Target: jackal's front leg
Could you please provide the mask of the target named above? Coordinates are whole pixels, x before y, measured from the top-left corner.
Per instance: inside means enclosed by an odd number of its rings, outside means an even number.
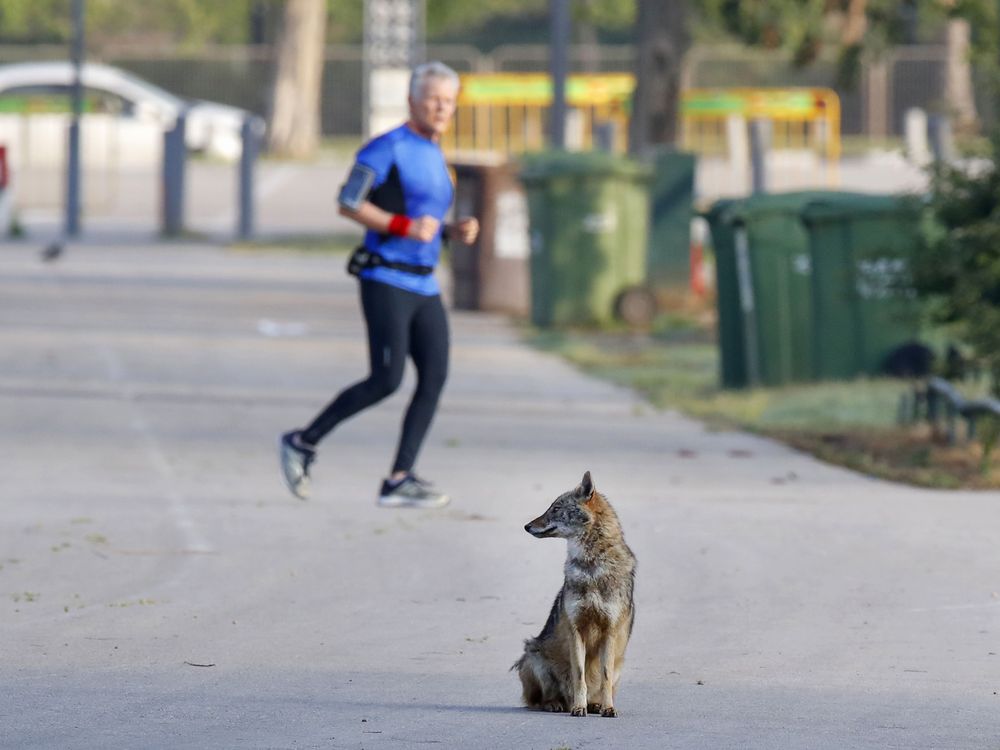
[[[616,642],[614,635],[610,635],[600,643],[600,683],[601,715],[605,717],[616,717],[617,713],[613,703],[613,691],[615,678]]]
[[[572,716],[587,716],[587,692],[585,672],[586,654],[586,647],[579,631],[573,626],[572,631],[572,640],[570,648],[570,672],[572,696],[570,712]]]

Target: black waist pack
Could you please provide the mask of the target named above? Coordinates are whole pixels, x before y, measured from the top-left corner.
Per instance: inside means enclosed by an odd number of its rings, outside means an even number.
[[[383,267],[423,276],[431,274],[434,270],[432,266],[417,265],[390,261],[362,246],[354,250],[348,260],[347,267],[348,274],[357,277],[362,270],[372,268]]]

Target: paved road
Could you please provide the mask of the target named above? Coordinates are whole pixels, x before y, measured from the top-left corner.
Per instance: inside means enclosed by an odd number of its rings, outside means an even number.
[[[1000,748],[1000,495],[920,491],[869,480],[748,435],[712,431],[674,414],[654,412],[629,395],[520,345],[516,331],[498,318],[456,313],[452,378],[419,467],[457,498],[449,510],[434,512],[377,509],[373,497],[393,449],[403,394],[348,423],[323,446],[312,502],[288,498],[278,479],[273,443],[278,432],[305,420],[342,384],[362,373],[361,323],[341,259],[238,253],[207,247],[72,247],[60,261],[43,265],[32,246],[0,246],[0,508],[0,748],[361,748],[438,746],[452,748]],[[538,632],[560,581],[564,542],[531,538],[520,528],[587,469],[616,506],[639,562],[636,625],[618,700],[620,720],[539,714],[519,709],[517,679],[508,670],[526,637]]]

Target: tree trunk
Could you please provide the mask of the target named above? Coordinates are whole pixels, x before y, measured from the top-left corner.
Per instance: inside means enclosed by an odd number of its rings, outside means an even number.
[[[847,10],[847,14],[841,38],[841,43],[843,47],[857,46],[862,44],[864,35],[867,30],[867,0],[850,0]]]
[[[267,145],[272,154],[300,158],[313,155],[319,145],[320,129],[320,103],[326,24],[326,0],[286,0],[282,27],[277,44],[277,64]]]
[[[687,0],[638,0],[636,20],[637,55],[636,64],[636,87],[629,135],[630,153],[641,154],[654,146],[674,144],[677,139],[681,75],[683,59],[689,40],[686,26]]]
[[[594,0],[579,0],[577,7],[577,15],[575,20],[576,42],[580,47],[582,54],[580,62],[580,71],[587,73],[600,73],[600,45],[596,28],[593,21],[593,10]],[[569,70],[574,70],[572,51],[570,51],[570,59]]]
[[[968,20],[960,18],[953,18],[948,21],[947,32],[947,59],[945,100],[950,113],[954,119],[955,131],[961,133],[967,133],[976,131],[978,119],[973,87],[970,53],[970,38],[971,30]]]

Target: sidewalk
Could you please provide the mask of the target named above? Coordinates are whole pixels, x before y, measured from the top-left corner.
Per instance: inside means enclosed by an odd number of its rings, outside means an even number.
[[[254,213],[255,237],[259,239],[337,235],[355,232],[357,226],[337,213],[336,195],[351,166],[350,156],[330,154],[311,162],[280,161],[263,159],[255,166]],[[138,245],[156,241],[162,230],[162,178],[158,170],[123,171],[106,174],[85,174],[83,180],[83,243],[92,245],[96,239],[118,245],[130,241]],[[184,216],[185,231],[210,241],[226,242],[235,238],[239,223],[238,165],[190,158],[186,165]],[[65,177],[62,172],[54,171],[48,174],[33,174],[32,189],[18,213],[31,241],[41,243],[61,238],[64,226],[63,187]]]
[[[713,431],[675,414],[655,412],[628,392],[587,378],[551,356],[527,349],[505,319],[454,312],[450,384],[417,468],[455,497],[445,511],[390,511],[374,506],[413,379],[391,399],[343,426],[322,445],[311,502],[292,500],[279,480],[275,444],[279,432],[302,423],[365,368],[363,328],[343,259],[286,253],[233,252],[211,247],[71,247],[56,263],[41,263],[34,246],[0,247],[0,453],[5,461],[0,483],[0,748],[466,747],[471,748],[983,748],[1000,746],[1000,544],[1000,494],[917,491],[861,477],[749,435]],[[619,720],[540,714],[520,709],[518,678],[508,671],[526,638],[540,630],[562,578],[563,541],[533,539],[521,528],[588,470],[615,506],[638,559],[636,624],[617,701]]]
[[[355,234],[357,225],[337,213],[336,195],[351,166],[352,155],[327,153],[311,163],[263,159],[256,165],[255,228],[257,240],[279,238]],[[156,239],[161,231],[162,189],[159,172],[126,172],[84,177],[85,206],[83,224],[86,245],[95,240],[120,246],[124,241],[142,245]],[[777,155],[769,175],[770,190],[778,191],[820,187],[873,193],[925,192],[929,175],[894,152],[874,152],[841,160],[824,181],[824,167],[808,154]],[[237,166],[198,159],[189,159],[186,176],[185,227],[188,232],[212,242],[232,241],[238,226]],[[54,170],[50,174],[33,176],[33,197],[19,215],[32,241],[41,244],[61,237],[65,219],[62,207],[64,174]],[[750,188],[748,168],[734,170],[727,160],[707,158],[699,159],[697,201],[706,205],[723,196],[744,197]],[[799,164],[794,160],[800,156],[806,160]]]

